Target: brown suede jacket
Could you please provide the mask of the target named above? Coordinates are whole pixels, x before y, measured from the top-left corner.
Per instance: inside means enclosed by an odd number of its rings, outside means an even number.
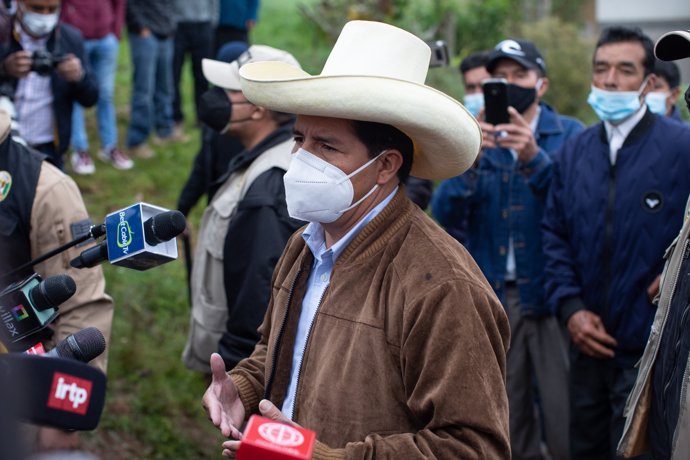
[[[510,335],[505,311],[468,252],[407,198],[402,187],[388,206],[358,234],[336,261],[330,281],[311,328],[300,373],[293,417],[295,422],[318,433],[313,459],[435,458],[440,459],[510,459],[507,399],[505,385],[505,357]],[[281,408],[288,386],[297,324],[313,256],[298,232],[291,238],[274,272],[272,299],[260,331],[263,336],[252,355],[230,372],[248,415],[258,412],[258,401],[265,396]]]

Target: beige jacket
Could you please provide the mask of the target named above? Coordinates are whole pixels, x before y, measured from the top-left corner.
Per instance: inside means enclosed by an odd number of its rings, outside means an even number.
[[[109,345],[113,312],[113,301],[105,292],[105,281],[102,268],[98,266],[87,269],[74,269],[68,262],[89,246],[74,247],[35,266],[34,271],[44,278],[50,276],[64,273],[73,278],[77,287],[76,293],[68,300],[59,306],[59,315],[54,325],[55,335],[47,347],[51,347],[71,334],[90,326],[98,328],[103,334]],[[41,169],[31,215],[30,232],[32,259],[44,254],[72,240],[71,224],[88,218],[88,214],[76,183],[68,176],[44,160]],[[105,352],[91,363],[105,372],[107,367],[108,346]]]

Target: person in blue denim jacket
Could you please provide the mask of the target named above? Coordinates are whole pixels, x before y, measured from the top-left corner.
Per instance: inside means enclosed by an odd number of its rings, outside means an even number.
[[[479,115],[483,136],[483,152],[474,167],[463,175],[441,182],[433,199],[432,214],[444,228],[457,228],[458,222],[467,221],[466,245],[504,305],[510,321],[512,338],[507,363],[507,381],[510,410],[511,447],[514,459],[541,458],[542,431],[548,449],[554,459],[568,458],[568,431],[567,356],[563,334],[557,321],[544,303],[544,255],[542,249],[540,224],[551,174],[551,154],[569,138],[581,130],[583,125],[575,119],[559,115],[553,108],[541,101],[549,86],[544,59],[535,45],[527,40],[509,39],[499,43],[491,53],[486,66],[492,77],[505,79],[508,84],[510,124],[493,125],[483,122],[483,110]],[[540,410],[535,410],[535,401],[539,401]]]

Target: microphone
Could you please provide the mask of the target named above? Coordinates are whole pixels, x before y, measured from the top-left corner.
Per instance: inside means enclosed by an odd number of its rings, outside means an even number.
[[[42,280],[39,275],[34,274],[29,277],[5,288],[0,294],[0,340],[9,351],[21,352],[27,349],[26,339],[42,330],[58,316],[58,306],[72,296],[76,291],[76,285],[73,279],[66,274],[56,275]]]
[[[101,331],[94,327],[88,327],[74,333],[58,343],[55,348],[41,356],[76,360],[85,363],[87,363],[94,359],[104,352],[106,347],[106,341]]]
[[[48,358],[16,353],[0,354],[0,382],[3,388],[13,388],[10,417],[35,424],[49,426],[65,430],[94,430],[99,422],[105,400],[106,380],[105,374],[99,370],[79,361],[59,358]]]
[[[282,423],[257,415],[252,415],[249,419],[236,456],[237,460],[306,460],[311,459],[316,436],[315,432],[307,429]]]
[[[76,268],[85,268],[92,267],[106,260],[112,264],[143,271],[173,260],[177,259],[177,245],[174,238],[185,230],[186,220],[181,212],[168,210],[145,203],[138,203],[107,215],[105,220],[106,232],[106,238],[100,245],[87,249],[69,263]]]

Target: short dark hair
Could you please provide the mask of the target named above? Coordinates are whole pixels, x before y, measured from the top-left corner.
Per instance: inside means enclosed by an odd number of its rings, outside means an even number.
[[[619,26],[612,26],[604,29],[601,33],[596,45],[596,49],[607,44],[625,42],[638,42],[643,48],[645,52],[645,58],[643,62],[645,77],[654,72],[655,57],[654,54],[654,43],[639,27]]]
[[[680,84],[680,72],[679,68],[676,63],[668,61],[664,61],[657,59],[655,59],[654,74],[664,79],[668,84],[671,89],[677,88]]]
[[[485,67],[489,59],[490,51],[478,51],[480,52],[475,52],[468,55],[462,60],[459,66],[459,71],[463,74],[470,70],[480,67]]]
[[[374,158],[378,154],[387,149],[396,149],[402,154],[403,162],[397,174],[400,181],[404,182],[409,175],[412,166],[414,146],[412,140],[401,131],[391,125],[373,122],[353,120],[352,125],[355,134],[360,141],[366,146],[370,158]]]

